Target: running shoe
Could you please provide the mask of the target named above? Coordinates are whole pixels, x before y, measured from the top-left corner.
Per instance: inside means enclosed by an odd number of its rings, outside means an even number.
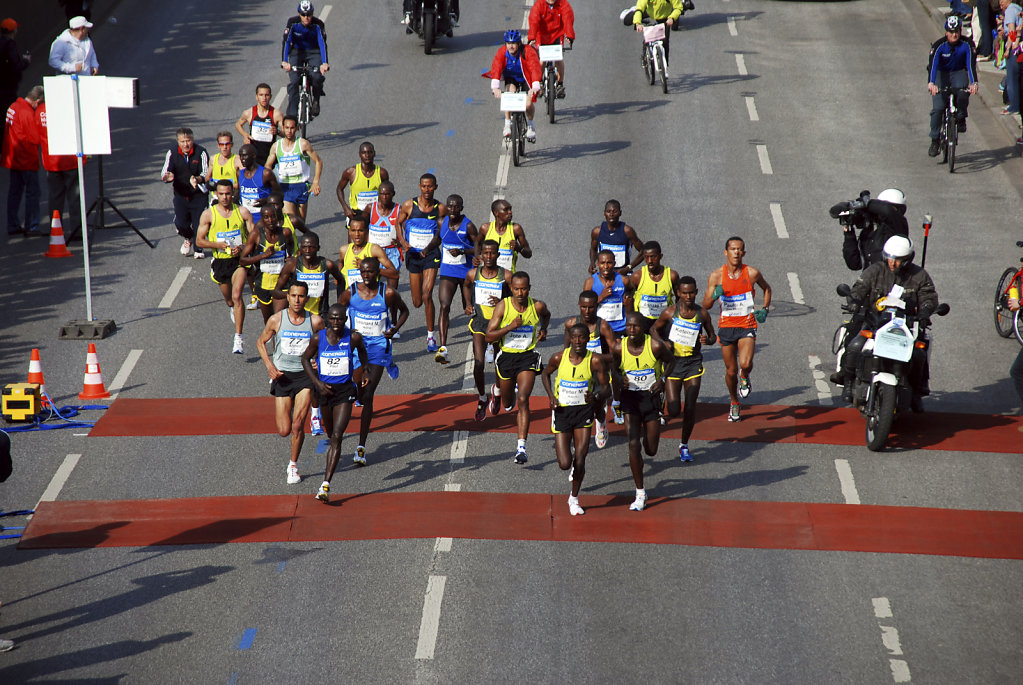
[[[497,395],[497,385],[493,384],[491,389],[490,398],[488,405],[488,409],[491,415],[495,416],[499,413],[500,404],[499,395]]]
[[[436,353],[435,358],[435,362],[442,364],[447,364],[449,363],[446,346],[440,346]]]
[[[183,243],[180,249],[180,253],[185,256],[188,256],[192,251],[192,245],[191,241],[186,239]]]
[[[395,331],[392,336],[391,340],[396,340],[401,339],[401,336],[400,331]]]
[[[329,484],[325,482],[321,484],[321,485],[315,497],[319,500],[325,502],[329,502]]]
[[[504,124],[503,133],[503,137],[510,138],[512,131],[511,124],[510,120],[506,119]]]
[[[645,508],[647,496],[644,490],[637,490],[635,499],[629,508],[632,511],[641,511]]]
[[[532,143],[536,143],[536,132],[534,126],[527,126],[526,135],[526,141]]]
[[[437,352],[439,348],[434,337],[428,335],[427,338],[426,348],[428,352]]]
[[[0,639],[0,652],[7,652],[12,650],[15,646],[14,641],[6,639]]]
[[[608,439],[608,432],[606,427],[606,423],[594,419],[595,443],[598,449],[604,448],[606,446]]]
[[[237,354],[244,354],[243,343],[243,335],[234,334],[232,353]]]
[[[256,296],[252,295],[249,302],[246,306],[246,310],[254,310],[258,309],[258,302]]]
[[[388,366],[387,371],[389,377],[393,380],[397,380],[400,374],[399,367],[393,362]]]
[[[568,501],[569,512],[572,516],[581,515],[585,513],[584,509],[580,505],[578,498],[569,496]]]
[[[494,350],[492,345],[488,344],[486,347],[485,358],[485,363],[487,364],[494,363],[495,359]]]
[[[365,455],[365,448],[362,446],[358,446],[355,454],[353,458],[353,462],[359,466],[365,466],[367,462]]]
[[[740,398],[745,398],[749,396],[751,392],[751,386],[750,379],[747,377],[739,376],[738,383],[738,389],[737,393]]]
[[[287,469],[287,484],[296,484],[301,481],[301,477],[298,471],[296,462],[289,462]]]
[[[568,479],[570,483],[574,480],[574,466],[575,465],[571,466],[569,470]]]
[[[623,425],[625,422],[624,418],[624,414],[618,401],[612,401],[612,409],[614,416],[614,420],[615,424],[619,425]]]
[[[232,306],[229,310],[230,319],[232,323],[235,323],[235,315],[233,307]]]
[[[741,420],[740,411],[740,404],[731,404],[730,407],[728,417],[728,421],[733,422],[737,422]]]
[[[206,258],[205,252],[202,249],[196,248],[193,254],[193,258],[197,260]]]
[[[486,398],[478,400],[474,416],[476,422],[480,422],[484,421],[487,415],[488,405],[488,400]]]
[[[311,429],[310,434],[314,436],[324,435],[321,418],[316,416],[311,416],[310,419]]]
[[[679,456],[681,462],[692,462],[693,458],[687,445],[685,444],[680,444],[679,449]]]
[[[525,448],[519,448],[516,452],[514,459],[514,463],[519,464],[523,464],[527,463],[527,456]]]

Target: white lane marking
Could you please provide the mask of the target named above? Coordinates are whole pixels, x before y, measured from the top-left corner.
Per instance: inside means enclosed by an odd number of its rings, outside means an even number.
[[[798,304],[805,304],[803,293],[800,286],[798,275],[795,273],[789,272],[787,275],[794,302]]]
[[[901,683],[911,682],[911,677],[908,665],[906,661],[899,659],[889,659],[890,667],[894,682]]]
[[[835,459],[835,467],[839,478],[841,491],[845,499],[845,504],[858,505],[861,503],[850,466],[848,461],[844,459]],[[875,616],[881,617],[879,610],[878,600],[874,599]],[[887,616],[891,616],[889,606]]]
[[[747,107],[749,118],[751,122],[759,121],[759,117],[754,98],[753,96],[745,96],[746,107]]]
[[[441,607],[446,580],[446,576],[438,576],[430,575],[424,600],[424,604],[415,656],[416,659],[433,659],[439,627]]]
[[[524,30],[528,30],[529,26],[529,17],[530,9],[526,9],[524,12],[524,16],[522,26],[521,28]]]
[[[457,492],[461,491],[461,484],[456,484],[450,483],[445,485],[445,491],[453,492]]]
[[[738,71],[739,75],[744,76],[748,75],[747,68],[745,62],[744,55],[740,54],[736,54],[735,57]]]
[[[824,372],[820,369],[821,361],[817,355],[808,355],[809,368],[811,369],[814,380],[814,386],[817,391],[820,404],[829,406],[833,404],[833,397],[831,393],[831,388],[829,383],[825,378]]]
[[[332,10],[332,5],[324,5],[319,17],[325,24],[329,15]]]
[[[68,454],[57,470],[37,503],[37,508],[39,503],[44,502],[55,501],[61,490],[67,481],[82,455],[80,454]]]
[[[132,349],[129,353],[112,381],[107,388],[111,395],[110,401],[115,400],[127,381],[128,377],[137,363],[144,350]]]
[[[178,294],[186,281],[191,271],[192,267],[181,267],[169,287],[163,298],[157,306],[160,309],[167,309],[171,307],[175,298]]]
[[[434,550],[436,552],[450,552],[452,548],[453,538],[448,538],[442,537],[436,539]]]
[[[767,146],[762,144],[757,144],[756,147],[759,160],[762,172],[765,175],[773,175],[773,169],[768,154]]]
[[[456,431],[453,435],[449,461],[453,464],[459,464],[464,463],[466,454],[467,447],[468,431]]]
[[[730,16],[727,20],[727,24],[729,33],[733,37],[738,35],[734,17]]]
[[[770,210],[778,237],[782,239],[787,239],[789,236],[780,203],[769,203]]]
[[[903,655],[898,633],[896,627],[886,626],[880,626],[882,633],[882,642],[891,655]]]
[[[474,361],[473,344],[473,340],[471,337],[468,346],[467,344],[466,359],[464,365],[462,391],[475,391],[475,383],[473,373]]]
[[[876,598],[872,598],[872,603],[874,607],[874,613],[876,618],[890,618],[893,616],[889,600],[885,597],[880,597]]]
[[[286,95],[286,85],[279,88],[277,94],[274,98],[271,104],[274,108],[279,110],[282,106]]]
[[[73,436],[80,437],[87,436],[90,434],[86,433],[73,433]]]
[[[495,184],[498,189],[503,189],[507,187],[509,171],[509,167],[511,162],[511,156],[510,151],[502,151],[499,158],[499,164]],[[500,199],[496,195],[494,199]]]

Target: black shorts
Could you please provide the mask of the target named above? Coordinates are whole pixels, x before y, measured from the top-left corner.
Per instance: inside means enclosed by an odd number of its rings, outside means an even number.
[[[212,280],[219,285],[230,284],[235,270],[240,268],[239,258],[213,258],[210,264],[210,275]]]
[[[592,426],[594,413],[593,406],[589,404],[584,405],[566,406],[560,406],[554,409],[552,413],[552,433],[569,433],[578,428],[586,428]]]
[[[421,273],[426,270],[435,269],[439,269],[441,261],[441,256],[439,248],[435,248],[425,253],[421,253],[413,250],[408,251],[405,256],[405,266],[408,273]]]
[[[647,391],[626,390],[621,391],[620,402],[621,409],[624,413],[637,415],[642,422],[659,421],[661,416],[662,398],[660,393],[655,395]]]
[[[275,397],[290,397],[294,398],[300,391],[313,388],[312,383],[307,374],[303,371],[299,372],[283,371],[284,375],[271,382],[270,394]]]
[[[468,326],[471,333],[475,335],[485,335],[489,322],[489,320],[474,314],[470,320]]]
[[[739,339],[744,338],[756,339],[756,328],[725,327],[717,329],[717,336],[719,344],[723,346],[732,345],[736,345]]]
[[[352,381],[338,384],[327,384],[334,393],[329,396],[322,395],[316,392],[316,394],[320,408],[333,407],[343,403],[353,403],[357,397],[356,387]]]
[[[676,380],[690,380],[702,376],[705,370],[703,364],[703,359],[702,354],[698,353],[685,357],[676,357],[674,369],[672,373],[668,378]]]
[[[266,289],[255,283],[252,287],[253,293],[261,304],[266,305],[271,305],[273,301],[273,290]]]
[[[522,371],[532,371],[538,374],[542,368],[542,356],[534,350],[518,353],[511,353],[501,350],[496,357],[497,376],[503,380],[515,379]]]

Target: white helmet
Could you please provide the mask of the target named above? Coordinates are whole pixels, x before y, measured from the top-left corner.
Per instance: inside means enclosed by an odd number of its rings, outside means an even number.
[[[877,197],[878,200],[897,205],[905,205],[906,201],[904,193],[900,190],[896,188],[890,188],[882,191]]]
[[[882,252],[884,259],[900,259],[905,264],[912,262],[915,253],[913,245],[909,238],[901,235],[897,235],[889,238],[884,244]]]

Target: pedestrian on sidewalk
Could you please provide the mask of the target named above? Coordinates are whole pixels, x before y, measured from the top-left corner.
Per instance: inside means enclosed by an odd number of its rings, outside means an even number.
[[[23,55],[19,54],[15,40],[19,25],[17,21],[8,17],[0,21],[0,111],[5,112],[16,99],[23,73],[31,61],[31,57],[27,52]],[[2,129],[5,125],[0,123],[0,135],[2,135]]]
[[[35,86],[22,98],[18,98],[6,111],[6,127],[0,159],[0,165],[10,170],[7,203],[7,235],[25,232],[38,233],[40,191],[38,178],[39,160],[39,137],[35,110],[43,100],[43,86]],[[24,224],[19,220],[19,211],[24,197]]]
[[[55,39],[51,45],[49,57],[49,65],[59,74],[71,74],[94,75],[98,74],[99,67],[93,43],[89,37],[89,31],[94,25],[83,16],[75,16],[70,19],[68,28]]]

